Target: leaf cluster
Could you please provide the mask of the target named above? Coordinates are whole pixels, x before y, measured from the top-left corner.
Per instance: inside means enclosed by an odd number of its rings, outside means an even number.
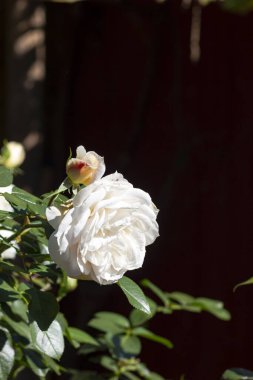
[[[159,313],[170,315],[174,312],[182,310],[197,313],[204,311],[208,312],[221,320],[229,320],[230,316],[229,311],[225,310],[221,302],[202,297],[196,298],[184,293],[178,292],[169,293],[162,290],[150,281],[146,279],[142,281],[142,286],[149,289],[153,298],[146,297],[144,301],[149,303],[149,313],[147,313],[147,308],[142,308],[142,303],[141,299],[136,305],[136,298],[132,301],[133,291],[137,285],[129,279],[123,276],[120,286],[127,289],[123,292],[130,298],[130,302],[136,307],[130,313],[128,317],[120,314],[107,311],[97,312],[89,322],[87,326],[96,332],[96,343],[86,343],[80,347],[79,354],[84,356],[95,365],[93,370],[79,372],[75,371],[71,380],[84,379],[100,379],[123,380],[128,379],[133,380],[148,379],[153,380],[164,379],[160,375],[151,371],[141,360],[141,353],[143,342],[147,340],[160,344],[169,349],[173,348],[173,343],[166,337],[158,335],[149,328],[149,322]]]

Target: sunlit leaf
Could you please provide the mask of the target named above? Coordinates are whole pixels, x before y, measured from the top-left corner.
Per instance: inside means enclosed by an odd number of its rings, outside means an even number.
[[[139,286],[132,280],[129,278],[125,276],[123,276],[117,283],[120,287],[126,296],[130,304],[137,309],[138,309],[148,314],[152,313],[151,312],[149,304],[143,292]]]
[[[48,328],[47,330],[41,330],[38,325],[36,321],[35,321],[30,324],[30,328],[32,341],[34,348],[54,359],[60,359],[61,356],[64,350],[64,340],[62,330],[60,325],[58,321],[54,320]]]

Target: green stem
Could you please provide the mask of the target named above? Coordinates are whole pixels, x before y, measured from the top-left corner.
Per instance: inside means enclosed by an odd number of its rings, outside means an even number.
[[[44,227],[43,223],[39,222],[32,222],[34,223],[30,223],[23,226],[9,237],[10,238],[6,238],[6,241],[9,242],[13,241],[15,239],[25,232],[25,231],[30,229],[33,228],[37,228]]]
[[[59,193],[52,195],[48,203],[48,206],[46,207],[50,207],[51,206],[53,202],[57,197],[60,193]]]

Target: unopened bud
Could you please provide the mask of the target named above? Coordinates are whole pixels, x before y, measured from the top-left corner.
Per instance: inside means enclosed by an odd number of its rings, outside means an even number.
[[[79,146],[76,151],[76,158],[72,158],[68,160],[66,167],[66,171],[68,176],[73,184],[79,184],[88,185],[96,180],[101,178],[105,172],[105,168],[104,159],[96,153],[92,151],[87,152],[83,146]]]
[[[78,280],[74,278],[68,277],[67,278],[67,282],[66,287],[68,292],[73,291],[75,290],[78,284]]]
[[[0,160],[1,164],[8,168],[12,169],[15,168],[19,167],[23,162],[25,158],[25,152],[24,148],[22,144],[17,142],[11,141],[12,142],[7,142],[2,149],[1,154]]]

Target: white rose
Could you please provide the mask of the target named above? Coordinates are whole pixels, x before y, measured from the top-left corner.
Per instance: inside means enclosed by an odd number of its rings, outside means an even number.
[[[158,226],[156,219],[158,211],[147,192],[134,188],[121,174],[115,173],[98,180],[79,191],[73,200],[73,208],[64,213],[53,205],[47,209],[47,219],[56,230],[49,239],[49,251],[53,260],[66,271],[68,276],[79,279],[90,279],[102,284],[110,284],[119,280],[126,271],[142,267],[145,255],[145,247],[153,242],[158,236]]]
[[[66,165],[66,171],[68,176],[74,184],[79,184],[88,185],[96,180],[101,178],[105,171],[105,166],[103,157],[99,156],[96,152],[91,151],[87,153],[83,146],[79,146],[76,150],[76,158],[69,159]]]
[[[1,253],[1,257],[4,259],[14,259],[16,256],[16,252],[17,244],[14,242],[12,247],[6,249],[6,250]],[[8,201],[3,197],[5,196],[0,196],[0,210],[9,212],[13,212],[14,211],[12,207]],[[13,232],[4,228],[0,224],[0,240],[1,242],[1,237],[4,238],[9,238],[13,233]],[[11,194],[12,193],[13,185],[12,185],[4,187],[0,187],[0,193],[7,193]]]

